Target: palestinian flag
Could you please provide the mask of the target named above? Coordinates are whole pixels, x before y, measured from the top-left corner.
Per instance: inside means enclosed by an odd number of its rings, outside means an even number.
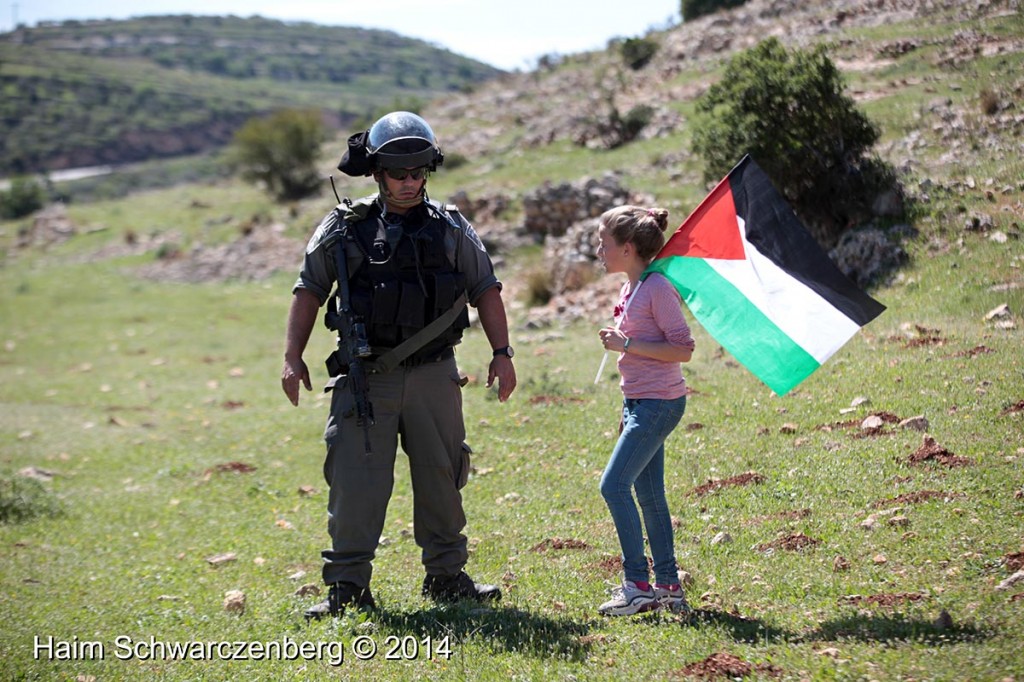
[[[763,171],[749,156],[745,156],[680,226],[648,268],[648,272],[660,272],[672,282],[701,326],[742,364],[781,397],[816,370],[852,336],[885,309],[842,274],[803,225]]]

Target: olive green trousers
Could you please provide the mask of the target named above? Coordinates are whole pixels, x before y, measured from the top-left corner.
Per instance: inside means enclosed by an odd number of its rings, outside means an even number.
[[[454,357],[407,368],[402,366],[388,373],[368,375],[369,395],[376,423],[370,427],[371,454],[366,454],[364,429],[357,423],[354,399],[346,377],[340,377],[333,388],[331,411],[325,432],[327,451],[323,472],[329,487],[328,530],[333,546],[324,552],[323,578],[326,584],[342,581],[368,587],[372,576],[372,564],[384,527],[388,504],[393,491],[396,454],[399,443],[408,457],[412,485],[414,537],[422,552],[422,562],[428,575],[456,575],[467,562],[466,520],[460,491],[468,479],[470,451],[465,441],[460,375]]]

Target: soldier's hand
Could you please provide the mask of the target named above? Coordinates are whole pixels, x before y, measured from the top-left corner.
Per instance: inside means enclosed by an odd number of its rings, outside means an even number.
[[[491,387],[495,380],[498,379],[498,396],[500,402],[505,402],[512,393],[516,386],[516,374],[512,359],[504,355],[498,355],[492,359],[489,368],[488,378],[486,386]]]
[[[304,385],[307,391],[312,391],[311,382],[307,366],[301,358],[291,360],[286,358],[282,372],[281,378],[282,388],[289,400],[294,406],[298,406],[299,402],[299,388],[300,382]]]

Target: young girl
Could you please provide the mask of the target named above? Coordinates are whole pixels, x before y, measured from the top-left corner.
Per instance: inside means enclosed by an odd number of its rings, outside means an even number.
[[[672,526],[665,494],[664,473],[665,458],[664,441],[680,421],[686,406],[686,387],[679,364],[690,360],[695,345],[681,309],[681,296],[660,273],[651,273],[642,282],[640,277],[665,242],[668,211],[624,205],[605,212],[600,218],[598,255],[609,273],[623,272],[628,276],[614,313],[616,325],[599,330],[604,349],[621,353],[617,362],[624,396],[620,436],[601,479],[600,489],[614,520],[621,547],[624,579],[598,611],[605,615],[627,615],[664,607],[677,611],[689,610],[677,575]],[[654,584],[650,584],[640,515],[632,494],[635,488],[653,558]]]

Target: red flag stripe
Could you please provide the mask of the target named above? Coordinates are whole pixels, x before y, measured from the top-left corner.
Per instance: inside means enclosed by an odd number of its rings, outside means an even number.
[[[677,256],[730,260],[742,260],[746,257],[742,238],[737,221],[737,215],[730,184],[727,178],[720,182],[714,189],[687,218],[658,254],[658,258]]]

